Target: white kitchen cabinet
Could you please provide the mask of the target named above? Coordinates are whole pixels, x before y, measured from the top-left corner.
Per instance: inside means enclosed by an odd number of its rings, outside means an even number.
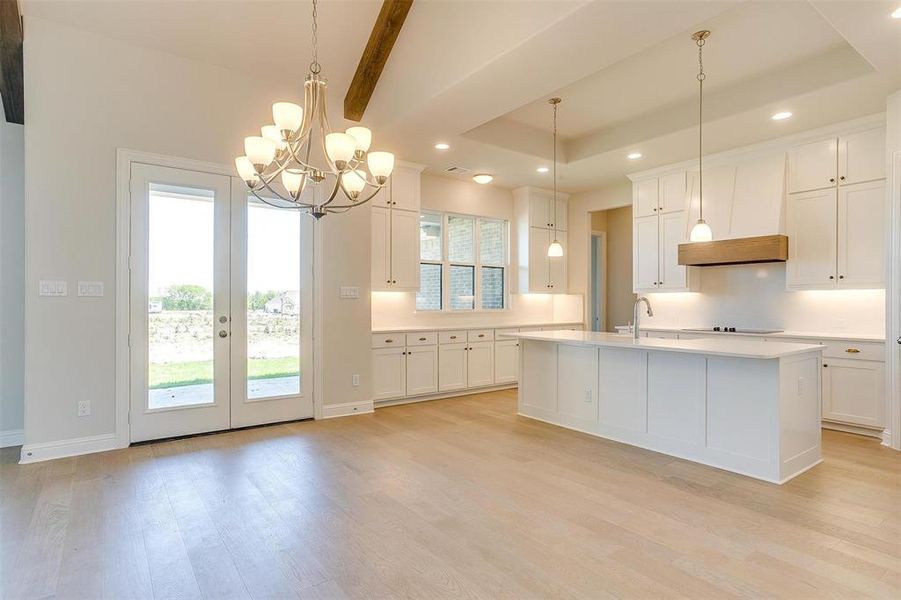
[[[380,206],[373,206],[371,210],[371,284],[373,289],[386,289],[390,287],[391,277],[391,212],[389,208]]]
[[[686,241],[685,210],[666,214],[655,214],[633,220],[633,291],[637,293],[643,292],[686,291],[697,289],[699,276],[692,269],[678,264],[678,246]]]
[[[467,353],[467,379],[468,387],[477,387],[491,385],[494,383],[494,342],[469,342]]]
[[[548,257],[548,279],[551,293],[566,293],[566,273],[568,253],[566,233],[562,231],[556,231],[556,238],[563,248],[563,257]],[[552,241],[554,237],[552,230]]]
[[[402,397],[406,395],[406,350],[402,347],[395,348],[377,348],[372,351],[373,400],[384,400]]]
[[[564,199],[559,198],[554,202],[552,193],[538,190],[532,190],[529,195],[528,202],[528,213],[530,226],[545,229],[551,229],[566,230],[567,214],[567,205]],[[556,203],[556,215],[555,212],[555,205]]]
[[[370,202],[370,204],[374,207],[391,208],[391,197],[390,182],[389,185],[384,187],[374,196]]]
[[[656,290],[658,283],[659,243],[658,226],[658,218],[656,214],[638,218],[633,221],[633,285],[634,291],[649,290]]]
[[[882,127],[843,136],[838,139],[838,177],[840,185],[848,185],[881,179],[885,177],[885,131]]]
[[[391,214],[391,289],[399,291],[419,291],[420,268],[419,258],[420,254],[419,212],[392,209]]]
[[[392,208],[410,211],[419,212],[421,200],[421,167],[398,163],[392,173],[390,180],[390,200]]]
[[[438,371],[439,391],[444,392],[465,389],[467,385],[467,368],[468,342],[459,343],[441,344],[439,348],[439,364]]]
[[[836,159],[838,141],[834,137],[824,140],[808,143],[792,148],[788,152],[788,193],[796,193],[833,187],[837,181],[837,163]]]
[[[371,286],[373,290],[418,291],[420,270],[419,263],[420,249],[419,232],[420,180],[421,166],[398,162],[387,186],[372,199],[371,228]]]
[[[885,216],[885,192],[883,180],[840,187],[838,192],[837,285],[843,288],[880,288],[884,286],[884,234],[883,227]]]
[[[410,396],[434,393],[438,391],[438,346],[408,346],[405,351],[406,355],[406,395]]]
[[[657,212],[664,214],[683,211],[686,209],[687,189],[687,176],[686,172],[679,172],[667,175],[659,177],[658,188],[658,208]]]
[[[518,288],[520,293],[567,293],[567,278],[566,263],[568,258],[567,241],[567,195],[557,194],[556,201],[552,192],[525,187],[514,190],[518,269]],[[557,259],[548,259],[547,254],[548,247],[555,237],[564,248],[564,257]],[[556,219],[553,211],[556,204]]]
[[[658,245],[658,289],[667,291],[678,290],[684,290],[688,285],[688,267],[678,264],[678,246],[685,241],[685,215],[684,211],[658,215],[659,240]]]
[[[658,207],[658,178],[653,178],[634,182],[633,185],[633,217],[638,218],[656,215]]]
[[[884,363],[875,361],[823,358],[822,398],[823,396],[822,418],[826,420],[875,428],[884,428]]]
[[[835,283],[837,248],[837,189],[829,189],[788,196],[786,203],[786,232],[789,239],[789,254],[786,269],[786,284],[789,289],[803,289],[811,287],[833,287]]]
[[[564,257],[552,258],[547,256],[548,247],[554,238],[555,232],[551,230],[538,228],[530,228],[528,243],[528,283],[530,292],[551,293],[566,293],[566,273],[567,245],[566,232],[556,231],[556,238],[564,248]]]
[[[519,361],[519,340],[513,340],[495,341],[494,366],[494,384],[514,383],[518,381]]]

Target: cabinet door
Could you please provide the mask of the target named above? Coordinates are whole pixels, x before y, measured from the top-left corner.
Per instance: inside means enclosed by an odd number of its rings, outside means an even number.
[[[841,187],[838,193],[838,243],[837,254],[838,266],[837,271],[839,287],[852,288],[880,288],[884,286],[884,235],[883,226],[885,219],[885,193],[883,180]]]
[[[384,290],[390,288],[391,276],[391,259],[390,254],[391,242],[390,209],[373,205],[371,213],[371,285],[373,290]]]
[[[378,207],[389,208],[391,200],[391,184],[389,179],[389,184],[379,190],[377,194],[370,201],[373,207]],[[364,189],[364,194],[367,193]]]
[[[410,396],[434,393],[438,390],[438,346],[418,346],[406,348],[406,395]]]
[[[467,343],[439,344],[438,378],[439,388],[441,392],[463,389],[467,388]]]
[[[550,243],[551,231],[530,226],[529,231],[529,250],[528,267],[529,291],[545,293],[550,292],[550,283],[549,260],[547,256],[547,250]]]
[[[658,180],[656,178],[641,181],[633,182],[633,209],[634,217],[643,217],[656,215],[658,206]]]
[[[404,347],[396,348],[380,348],[372,350],[373,401],[397,398],[405,396],[406,370],[406,357]]]
[[[542,194],[537,192],[534,192],[529,195],[529,224],[531,227],[547,229],[553,226],[552,221],[551,196]]]
[[[840,137],[838,141],[838,166],[839,184],[846,185],[885,178],[885,129],[879,129],[871,130]]]
[[[659,180],[659,196],[658,213],[669,213],[673,212],[684,211],[686,207],[687,191],[687,176],[686,172],[680,172],[661,177]]]
[[[555,204],[556,206],[556,217],[554,214],[552,208],[550,222],[552,223],[552,227],[560,231],[567,231],[567,214],[568,204],[566,200],[558,199]]]
[[[401,165],[397,165],[394,170],[390,179],[391,197],[391,206],[396,209],[399,209],[418,212],[420,209],[421,187],[421,175],[418,169]]]
[[[519,344],[518,340],[508,340],[504,341],[495,342],[495,351],[494,380],[495,384],[513,383],[518,381],[519,363]]]
[[[468,387],[477,387],[491,385],[494,383],[494,342],[472,342],[468,344],[467,359],[467,379]]]
[[[559,257],[547,258],[548,266],[548,279],[550,287],[550,291],[556,293],[567,293],[566,280],[566,263],[568,255],[567,244],[567,235],[565,231],[556,231],[556,238],[563,248],[563,256]],[[551,236],[553,239],[554,233],[552,230]],[[547,251],[545,247],[545,256]]]
[[[827,188],[835,185],[837,178],[837,141],[834,137],[825,140],[809,143],[788,150],[788,193],[795,193]]]
[[[684,242],[686,225],[684,212],[661,215],[659,219],[659,261],[658,265],[659,279],[658,289],[679,290],[688,288],[688,268],[678,264],[678,245]]]
[[[837,190],[833,189],[789,196],[786,202],[786,230],[789,240],[789,255],[786,270],[786,287],[829,288],[835,286],[836,277]]]
[[[633,285],[634,291],[653,290],[657,289],[658,275],[659,247],[658,230],[658,218],[655,214],[648,217],[636,218],[633,222]]]
[[[877,428],[884,428],[884,363],[873,361],[825,358],[824,363],[822,383],[823,411],[822,417],[827,420]]]
[[[419,290],[419,276],[420,272],[419,259],[420,244],[419,233],[419,213],[404,210],[392,209],[391,214],[391,289],[415,291]]]

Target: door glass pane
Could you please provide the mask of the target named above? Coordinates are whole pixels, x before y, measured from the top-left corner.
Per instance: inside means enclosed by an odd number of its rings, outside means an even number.
[[[474,309],[474,281],[475,267],[471,266],[455,265],[451,265],[449,273],[450,277],[450,303],[451,309],[461,310]]]
[[[148,408],[155,409],[214,403],[213,375],[214,343],[213,305],[214,257],[214,191],[151,184],[149,196],[148,333]]]
[[[451,262],[475,263],[474,251],[475,247],[474,242],[474,218],[452,215],[448,217],[448,257]]]
[[[247,400],[300,394],[300,322],[301,308],[300,288],[301,216],[299,212],[273,208],[254,200],[248,199],[247,219]]]

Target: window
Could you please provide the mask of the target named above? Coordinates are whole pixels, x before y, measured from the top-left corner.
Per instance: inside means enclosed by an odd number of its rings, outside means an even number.
[[[488,219],[465,215],[422,212],[420,220],[421,262],[420,290],[416,296],[416,310],[443,310],[462,311],[479,309],[497,310],[506,308],[507,221],[495,219]]]

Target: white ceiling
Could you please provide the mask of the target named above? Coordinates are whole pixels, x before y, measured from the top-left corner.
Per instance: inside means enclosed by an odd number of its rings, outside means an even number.
[[[621,180],[625,173],[691,158],[696,144],[696,51],[689,34],[704,27],[713,31],[705,50],[707,81],[705,144],[713,152],[884,110],[886,94],[901,87],[901,22],[888,18],[895,2],[859,0],[758,2],[661,0],[640,2],[415,0],[363,121],[374,129],[376,143],[437,173],[454,164],[496,174],[494,186],[549,185],[549,176],[535,173],[535,167],[547,163],[551,153],[549,96],[562,96],[560,189],[577,192]],[[256,83],[291,77],[301,82],[310,57],[309,2],[254,0],[210,1],[166,0],[25,0],[26,34],[28,17],[47,18],[122,40],[252,75]],[[330,114],[333,126],[339,126],[342,101],[382,2],[322,0],[320,8],[320,61],[330,84]],[[792,110],[796,117],[777,124],[768,119],[775,110]],[[646,156],[637,163],[626,160],[624,154],[637,148]],[[451,151],[439,152],[432,147],[437,140],[451,143]]]

